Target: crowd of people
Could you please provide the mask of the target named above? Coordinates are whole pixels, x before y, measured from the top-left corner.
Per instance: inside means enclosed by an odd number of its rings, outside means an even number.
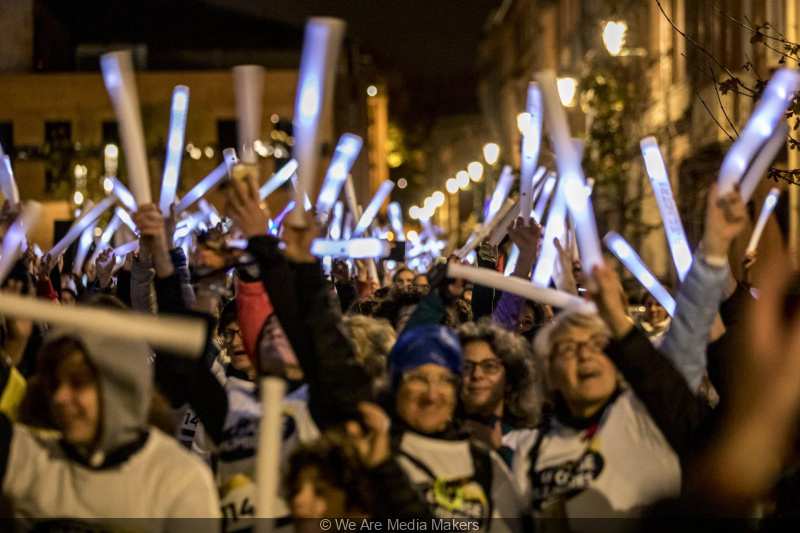
[[[366,261],[334,260],[326,276],[320,259],[310,253],[311,240],[325,234],[309,210],[305,228],[284,223],[278,238],[267,232],[269,215],[252,180],[227,184],[225,214],[231,223],[200,234],[188,257],[173,241],[174,213],[162,214],[156,205],[141,205],[133,215],[140,246],[117,271],[114,253],[105,249],[76,276],[59,257],[37,256],[31,245],[2,284],[2,292],[52,301],[53,305],[190,316],[207,324],[204,353],[190,359],[114,333],[103,335],[8,315],[1,320],[0,514],[17,519],[5,525],[20,530],[99,531],[129,517],[146,520],[143,531],[246,531],[257,518],[256,454],[263,410],[259,398],[259,377],[278,376],[287,382],[280,429],[282,465],[275,527],[318,528],[320,518],[463,520],[485,531],[653,529],[673,517],[736,518],[728,527],[758,527],[798,515],[800,503],[795,436],[800,412],[800,344],[798,279],[782,250],[765,250],[757,301],[748,285],[734,280],[727,261],[732,243],[746,227],[747,211],[737,191],[720,196],[711,186],[704,232],[687,277],[676,292],[677,307],[672,319],[651,295],[626,295],[616,272],[606,264],[583,273],[570,245],[558,246],[557,287],[592,300],[597,311],[555,309],[517,295],[447,277],[444,258],[424,273],[378,261],[379,279],[371,279]],[[508,228],[507,242],[498,247],[481,244],[478,267],[502,271],[509,243],[520,250],[512,275],[529,280],[541,247],[543,227],[518,217]],[[1,237],[19,213],[7,201],[0,216]],[[226,246],[229,238],[247,239],[246,251]]]

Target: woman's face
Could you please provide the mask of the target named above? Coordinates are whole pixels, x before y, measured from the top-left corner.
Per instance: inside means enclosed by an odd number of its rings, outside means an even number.
[[[76,302],[74,295],[69,291],[62,291],[61,296],[61,301],[62,305],[67,306],[75,306]]]
[[[550,359],[550,375],[556,390],[560,392],[574,416],[587,417],[593,414],[608,401],[616,388],[617,383],[616,368],[604,352],[609,340],[605,333],[591,329],[574,327],[570,327],[556,337]]]
[[[528,305],[523,305],[522,309],[518,318],[517,323],[515,327],[515,333],[520,334],[530,331],[535,325],[535,317],[534,310]]]
[[[93,372],[85,357],[81,352],[75,351],[61,362],[55,373],[55,380],[51,402],[51,408],[57,425],[66,441],[72,445],[88,447],[95,443],[99,429],[100,412],[99,399],[99,387]]]
[[[403,376],[401,384],[397,394],[397,413],[411,428],[424,434],[434,433],[445,430],[452,419],[456,406],[457,378],[446,368],[432,364],[426,364],[406,372]]]
[[[267,321],[259,345],[259,352],[261,360],[261,370],[279,367],[282,369],[286,378],[292,380],[299,380],[303,378],[303,373],[294,351],[289,340],[279,322],[275,316],[271,316]]]
[[[665,309],[652,295],[648,295],[644,301],[645,312],[643,317],[645,321],[651,324],[657,324],[662,322],[666,319],[668,315]]]
[[[340,518],[348,515],[346,505],[346,492],[341,488],[332,485],[320,476],[317,468],[313,466],[307,466],[301,470],[290,501],[292,518]]]
[[[489,344],[484,341],[473,341],[462,347],[465,360],[464,367],[464,385],[461,395],[467,412],[471,414],[478,414],[485,417],[495,413],[499,406],[503,404],[506,384],[506,371],[502,360],[493,353]]]

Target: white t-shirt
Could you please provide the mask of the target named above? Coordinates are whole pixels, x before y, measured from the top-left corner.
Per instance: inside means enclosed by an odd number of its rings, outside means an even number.
[[[538,438],[538,429],[512,431],[503,437],[503,444],[515,450],[512,470],[526,504],[536,512],[542,502],[559,495],[563,498],[566,518],[637,517],[645,507],[662,499],[677,496],[681,487],[681,475],[679,459],[639,399],[630,390],[622,393],[610,407],[592,435],[589,430],[579,430],[565,426],[553,418],[551,429],[543,438],[538,453],[534,475],[531,477],[531,452]],[[577,522],[569,526],[580,526]]]
[[[119,465],[100,469],[92,469],[67,457],[59,442],[60,435],[54,432],[42,432],[16,423],[13,428],[7,467],[2,487],[3,493],[10,503],[15,517],[25,519],[110,519],[93,521],[97,523],[119,523],[118,519],[135,518],[152,520],[133,522],[127,527],[133,531],[163,532],[190,531],[194,533],[218,531],[220,522],[213,520],[170,521],[171,518],[219,518],[219,507],[216,490],[209,468],[171,438],[152,426],[144,446]]]

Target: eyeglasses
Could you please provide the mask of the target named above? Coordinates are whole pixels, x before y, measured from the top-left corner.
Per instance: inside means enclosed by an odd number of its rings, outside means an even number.
[[[485,375],[497,375],[504,366],[503,362],[499,359],[493,358],[495,359],[489,358],[490,359],[485,359],[478,362],[468,361],[464,361],[464,371],[466,375],[472,375],[475,370],[478,366]]]
[[[458,384],[458,379],[454,376],[450,374],[438,374],[434,375],[417,372],[410,372],[403,375],[402,381],[411,387],[420,389],[428,387],[435,389],[451,388],[455,389]]]
[[[233,329],[227,328],[222,332],[223,340],[227,343],[231,343],[237,335],[240,335],[240,329]]]
[[[555,357],[561,358],[565,360],[571,360],[577,357],[581,348],[584,347],[592,354],[602,354],[608,346],[609,340],[605,335],[597,334],[592,336],[589,340],[583,342],[579,342],[568,340],[560,341],[555,344]]]

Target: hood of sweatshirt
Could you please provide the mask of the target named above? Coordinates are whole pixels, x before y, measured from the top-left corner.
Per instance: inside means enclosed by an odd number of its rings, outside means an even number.
[[[100,419],[100,433],[98,445],[90,457],[85,457],[92,466],[98,466],[106,461],[107,457],[114,452],[141,442],[148,425],[147,421],[152,398],[154,377],[150,357],[150,350],[144,342],[101,336],[84,332],[68,331],[55,331],[48,340],[48,344],[67,337],[77,340],[84,350],[89,361],[97,370],[99,385]]]

